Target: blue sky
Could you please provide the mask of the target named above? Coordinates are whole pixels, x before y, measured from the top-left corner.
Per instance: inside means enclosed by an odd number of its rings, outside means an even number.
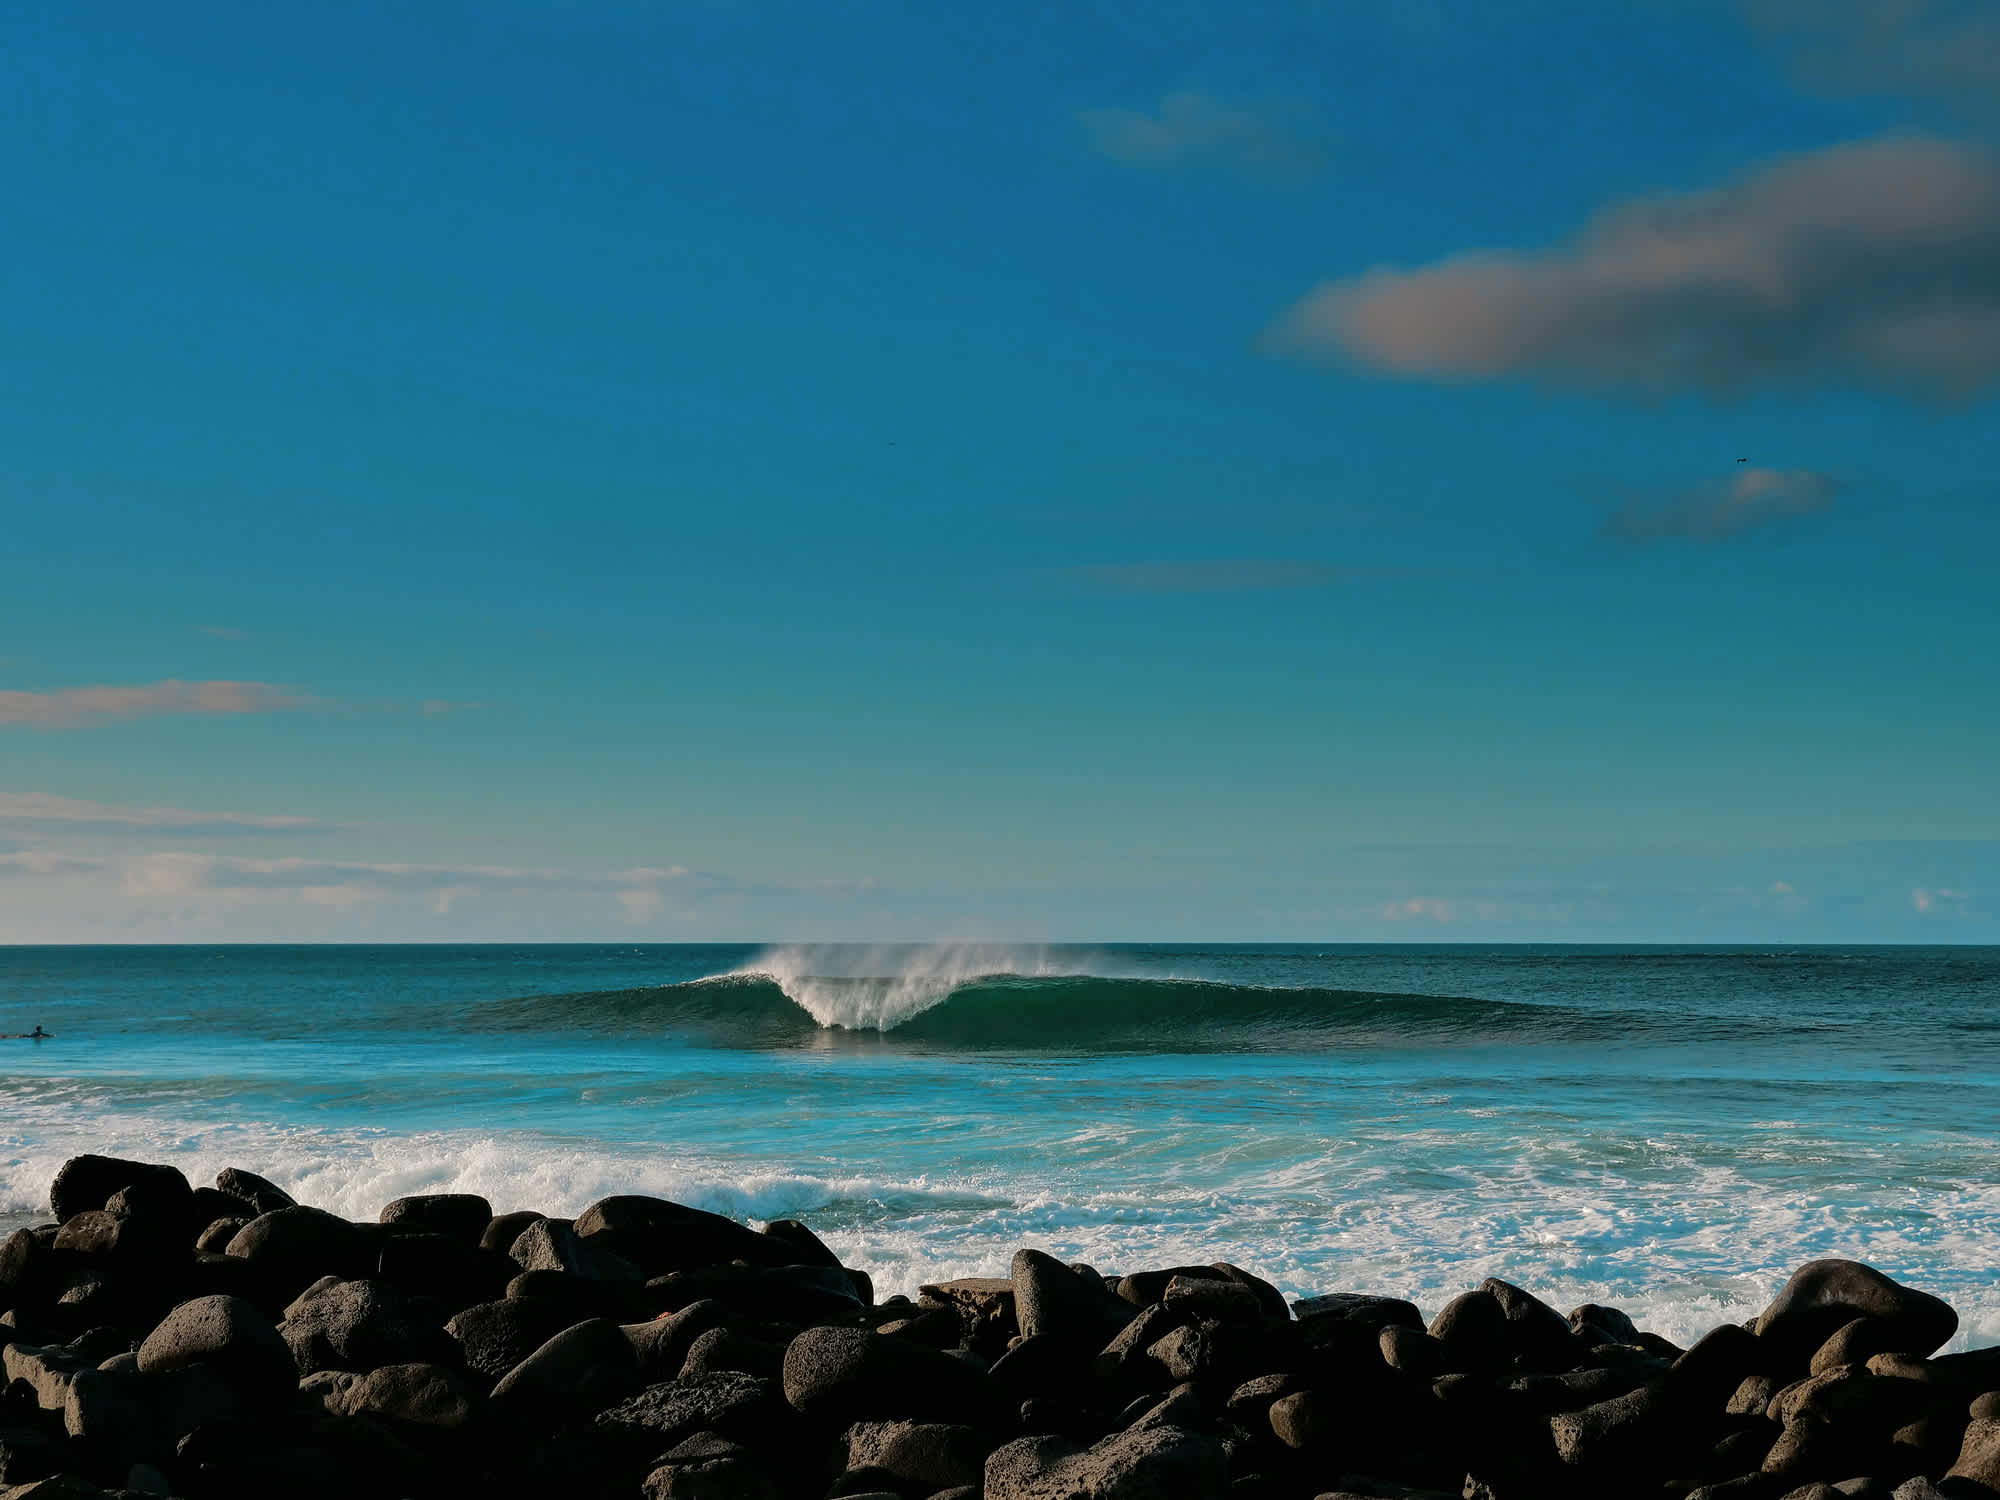
[[[1275,3],[1032,7],[505,0],[503,4],[15,7],[6,18],[4,364],[0,366],[0,940],[937,938],[2000,941],[2000,479],[2000,16],[1989,3]]]

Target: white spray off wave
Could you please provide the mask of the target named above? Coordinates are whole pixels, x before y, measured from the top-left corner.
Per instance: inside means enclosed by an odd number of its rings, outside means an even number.
[[[964,944],[786,945],[766,949],[724,978],[762,978],[776,984],[823,1028],[888,1031],[937,1005],[966,984],[999,977],[1048,977],[1076,973],[1075,964],[1053,967],[1045,946]]]

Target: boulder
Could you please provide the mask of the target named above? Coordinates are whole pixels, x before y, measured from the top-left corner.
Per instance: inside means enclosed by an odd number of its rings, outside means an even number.
[[[509,1372],[493,1387],[492,1400],[506,1410],[553,1424],[572,1416],[601,1411],[636,1391],[641,1383],[637,1357],[621,1326],[608,1320],[594,1319],[572,1326],[552,1337]]]
[[[45,1411],[62,1411],[70,1384],[80,1371],[94,1366],[92,1361],[61,1346],[36,1346],[20,1342],[10,1342],[0,1349],[0,1364],[10,1388],[20,1381],[38,1406]]]
[[[344,1383],[339,1400],[339,1414],[352,1417],[365,1416],[384,1420],[395,1426],[431,1432],[462,1432],[472,1427],[480,1415],[480,1405],[476,1395],[456,1372],[437,1364],[419,1362],[384,1365]]]
[[[1599,1304],[1587,1303],[1571,1310],[1566,1321],[1571,1333],[1587,1347],[1602,1344],[1635,1345],[1639,1339],[1639,1332],[1628,1315],[1619,1309]]]
[[[1493,1292],[1481,1289],[1463,1294],[1445,1305],[1431,1322],[1428,1333],[1443,1345],[1454,1370],[1476,1373],[1496,1372],[1506,1365],[1510,1354],[1510,1334],[1508,1314]]]
[[[324,1278],[288,1306],[279,1331],[302,1377],[324,1369],[363,1372],[388,1364],[448,1362],[456,1346],[429,1317],[431,1310],[378,1281]]]
[[[1131,1304],[1108,1292],[1100,1281],[1087,1279],[1047,1254],[1024,1248],[1013,1257],[1010,1278],[1013,1285],[1016,1321],[1022,1338],[1044,1333],[1087,1353],[1097,1351],[1137,1314]]]
[[[1981,1486],[1984,1490],[1975,1490],[1970,1493],[2000,1494],[2000,1421],[1989,1420],[1970,1421],[1965,1431],[1957,1458],[1944,1478],[1947,1491],[1951,1490],[1953,1481],[1959,1481],[1962,1487]]]
[[[871,1469],[926,1491],[981,1484],[985,1460],[994,1445],[971,1426],[897,1422],[855,1424],[846,1434],[848,1470]]]
[[[443,1234],[476,1248],[493,1216],[490,1203],[483,1197],[471,1194],[428,1194],[399,1197],[385,1205],[378,1216],[379,1223],[395,1234]]]
[[[535,1221],[549,1216],[533,1211],[514,1211],[494,1217],[482,1232],[479,1244],[482,1249],[509,1252],[516,1239]]]
[[[542,1298],[505,1298],[460,1309],[444,1326],[444,1332],[457,1343],[464,1368],[490,1380],[498,1380],[571,1323],[566,1308]]]
[[[736,1322],[736,1317],[724,1304],[714,1301],[697,1301],[673,1313],[646,1322],[624,1325],[623,1329],[637,1359],[645,1384],[661,1383],[680,1374],[695,1344],[707,1334],[725,1329]]]
[[[298,1206],[291,1195],[259,1175],[236,1168],[227,1168],[219,1172],[215,1181],[215,1189],[252,1204],[252,1217],[285,1208]]]
[[[1512,1356],[1522,1368],[1551,1372],[1569,1370],[1580,1350],[1567,1318],[1522,1288],[1497,1278],[1488,1278],[1478,1289],[1494,1297],[1505,1318],[1505,1342]]]
[[[226,1375],[246,1396],[281,1407],[291,1394],[299,1375],[290,1346],[259,1308],[242,1298],[213,1294],[183,1303],[172,1310],[142,1342],[136,1354],[137,1369],[150,1374],[174,1370],[197,1364],[211,1366]]]
[[[246,1218],[224,1217],[211,1220],[195,1237],[194,1248],[199,1253],[226,1253],[227,1246],[237,1233],[250,1221]]]
[[[822,1266],[839,1269],[842,1265],[834,1252],[803,1222],[791,1219],[772,1220],[764,1226],[763,1235],[780,1243],[790,1264]]]
[[[227,1244],[226,1253],[254,1264],[275,1282],[297,1290],[324,1276],[363,1278],[375,1268],[375,1241],[359,1227],[342,1218],[314,1208],[294,1206],[262,1214],[241,1229]]]
[[[503,1255],[481,1250],[461,1236],[427,1232],[392,1233],[379,1247],[374,1274],[411,1295],[434,1297],[455,1310],[502,1296],[516,1270],[513,1260]]]
[[[737,1329],[714,1327],[700,1334],[689,1344],[678,1374],[683,1378],[723,1372],[736,1372],[780,1382],[787,1344],[761,1339]]]
[[[984,1375],[972,1365],[943,1352],[886,1337],[866,1329],[819,1327],[802,1331],[788,1346],[783,1367],[783,1392],[788,1402],[803,1414],[841,1424],[863,1421],[901,1420],[981,1423],[992,1415],[993,1393]]]
[[[712,1433],[728,1439],[777,1448],[777,1438],[797,1422],[774,1383],[744,1374],[729,1372],[653,1384],[597,1415],[593,1426],[602,1435],[623,1445],[653,1453],[669,1448],[699,1433]]]
[[[1859,1317],[1879,1320],[1886,1350],[1927,1356],[1947,1342],[1958,1327],[1957,1313],[1941,1300],[1898,1283],[1874,1268],[1851,1260],[1825,1259],[1811,1262],[1796,1271],[1756,1321],[1753,1331],[1784,1351],[1788,1357],[1804,1360],[1844,1325]]]
[[[1445,1373],[1449,1366],[1450,1358],[1447,1346],[1424,1331],[1397,1323],[1384,1326],[1378,1331],[1377,1340],[1383,1359],[1391,1368],[1427,1381]]]
[[[1327,1319],[1355,1322],[1376,1330],[1394,1324],[1421,1331],[1427,1327],[1417,1305],[1404,1299],[1375,1295],[1348,1293],[1333,1293],[1296,1301],[1292,1308],[1294,1317],[1303,1323]]]
[[[621,1195],[598,1201],[575,1220],[576,1234],[639,1268],[647,1276],[741,1259],[757,1265],[786,1264],[792,1256],[783,1239],[762,1235],[726,1217],[665,1200],[639,1195]]]
[[[1902,1353],[1896,1346],[1900,1336],[1891,1326],[1874,1317],[1860,1317],[1845,1323],[1824,1341],[1812,1355],[1808,1368],[1810,1374],[1817,1375],[1845,1365],[1864,1365],[1875,1356]]]
[[[55,1175],[50,1188],[51,1211],[56,1220],[63,1224],[80,1212],[103,1209],[111,1196],[123,1189],[141,1182],[156,1184],[165,1194],[184,1202],[192,1197],[192,1188],[178,1168],[94,1155],[83,1155],[68,1159]]]
[[[1228,1463],[1222,1446],[1209,1437],[1180,1428],[1165,1426],[1138,1432],[1120,1432],[1086,1448],[1069,1439],[1051,1436],[1021,1438],[998,1449],[986,1461],[983,1479],[984,1500],[1224,1500],[1229,1488]]]

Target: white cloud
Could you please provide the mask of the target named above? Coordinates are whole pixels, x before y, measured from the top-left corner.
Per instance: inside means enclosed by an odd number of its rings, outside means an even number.
[[[94,826],[128,829],[160,829],[178,832],[205,831],[303,832],[333,826],[316,819],[300,816],[198,811],[178,808],[116,805],[48,794],[28,793],[0,793],[0,825],[72,829]]]
[[[1807,470],[1778,470],[1761,467],[1741,467],[1729,479],[1702,484],[1657,504],[1632,503],[1620,508],[1606,521],[1605,532],[1619,540],[1641,544],[1668,541],[1717,542],[1818,513],[1831,505],[1842,486],[1830,476]]]
[[[41,729],[75,728],[147,717],[174,715],[241,715],[307,707],[310,700],[287,688],[265,682],[220,680],[192,681],[170,679],[148,684],[128,685],[98,685],[44,692],[0,690],[0,725],[21,725]]]
[[[1156,112],[1119,108],[1081,110],[1078,117],[1095,151],[1126,165],[1153,170],[1218,169],[1279,184],[1299,184],[1318,174],[1326,152],[1311,109],[1290,100],[1228,101],[1198,90],[1166,94]]]
[[[1920,138],[1877,141],[1791,156],[1711,190],[1640,197],[1607,207],[1567,245],[1532,251],[1476,249],[1415,269],[1382,268],[1322,285],[1285,313],[1273,335],[1278,347],[1337,356],[1398,376],[1459,380],[1528,377],[1587,387],[1723,391],[1806,378],[1848,380],[1960,398],[2000,379],[2000,158],[1970,146]]]

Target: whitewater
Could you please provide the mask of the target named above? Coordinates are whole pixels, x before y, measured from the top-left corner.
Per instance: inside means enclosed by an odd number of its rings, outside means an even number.
[[[1505,1276],[1563,1304],[1602,1300],[1675,1339],[1756,1310],[1795,1265],[1819,1255],[1854,1255],[1951,1300],[1965,1317],[1959,1344],[2000,1342],[2000,948],[1739,950],[1138,945],[807,947],[454,947],[0,948],[0,1031],[50,1030],[52,1042],[0,1042],[0,1219],[33,1223],[57,1163],[85,1149],[173,1161],[198,1180],[235,1164],[271,1175],[303,1200],[364,1218],[406,1192],[476,1191],[499,1205],[568,1214],[613,1191],[652,1192],[750,1220],[801,1217],[888,1293],[953,1275],[1002,1274],[1014,1248],[1029,1243],[1109,1269],[1228,1258],[1299,1294],[1348,1289],[1411,1296],[1428,1311],[1488,1274]]]

